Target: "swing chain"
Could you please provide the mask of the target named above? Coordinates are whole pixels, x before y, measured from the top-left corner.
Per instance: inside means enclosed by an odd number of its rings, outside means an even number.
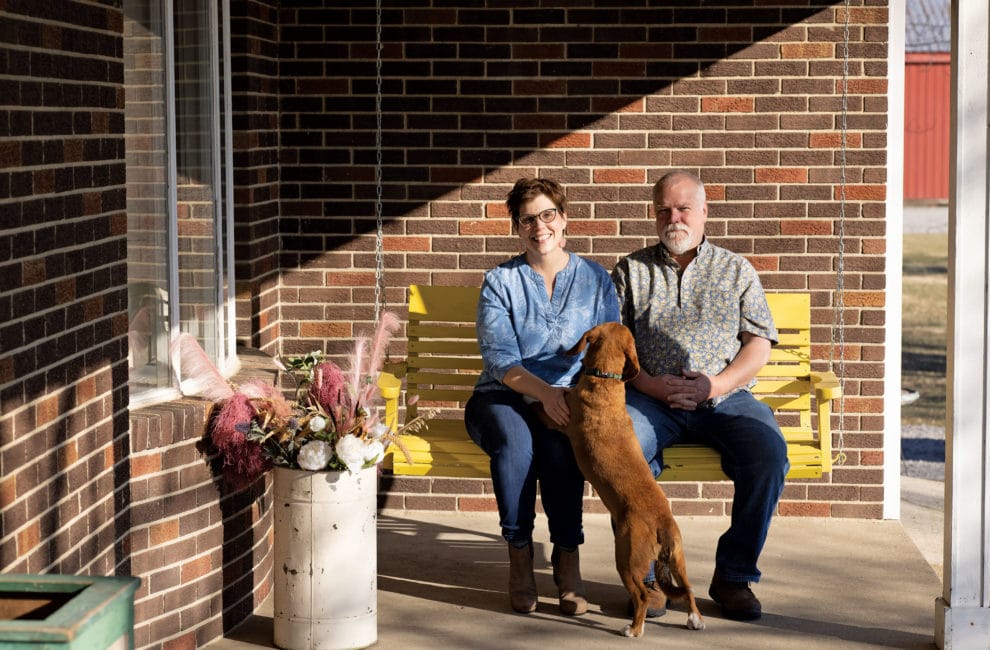
[[[850,29],[849,22],[850,0],[845,0],[844,7],[843,42],[841,106],[840,178],[839,197],[838,242],[836,291],[833,303],[833,326],[831,332],[831,344],[829,350],[829,366],[841,380],[845,378],[844,268],[847,167],[848,105],[849,61]],[[845,391],[841,391],[839,398],[838,449],[833,460],[834,464],[843,465],[847,457],[844,450],[844,407]],[[836,347],[838,347],[838,357],[837,372],[834,359]]]
[[[384,279],[383,226],[383,167],[382,144],[382,53],[383,49],[382,32],[382,15],[381,0],[376,0],[376,87],[375,108],[376,120],[375,143],[376,157],[375,168],[376,200],[375,205],[376,227],[375,252],[375,297],[374,314],[375,322],[378,322],[386,306]]]

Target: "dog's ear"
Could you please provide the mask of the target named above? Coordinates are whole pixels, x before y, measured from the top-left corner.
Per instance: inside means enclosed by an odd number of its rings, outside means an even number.
[[[580,354],[591,341],[591,335],[590,337],[591,330],[587,330],[580,338],[565,354],[570,355]]]
[[[635,378],[640,373],[640,367],[635,358],[627,358],[623,371],[622,379],[627,382]]]
[[[635,378],[640,373],[640,366],[638,362],[638,357],[635,346],[635,342],[630,332],[630,336],[624,337],[625,341],[624,349],[625,355],[625,362],[623,372],[623,381],[629,381]]]

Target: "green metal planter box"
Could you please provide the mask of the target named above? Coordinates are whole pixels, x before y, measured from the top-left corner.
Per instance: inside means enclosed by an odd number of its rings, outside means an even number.
[[[141,580],[135,577],[104,577],[20,574],[0,574],[0,650],[128,650],[133,648],[134,594]]]

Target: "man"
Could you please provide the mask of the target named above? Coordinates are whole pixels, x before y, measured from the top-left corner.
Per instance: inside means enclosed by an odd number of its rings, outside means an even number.
[[[679,441],[701,442],[719,451],[724,471],[735,483],[730,527],[719,539],[709,594],[729,619],[752,620],[761,617],[761,604],[748,585],[760,579],[757,563],[789,469],[786,444],[771,410],[749,393],[758,371],[767,361],[778,336],[757,273],[744,257],[709,243],[703,236],[708,210],[704,185],[696,175],[680,170],[667,173],[654,186],[653,197],[659,243],[632,253],[618,262],[612,274],[624,322],[633,332],[642,371],[627,387],[627,406],[645,456],[657,477],[663,469],[663,449]]]

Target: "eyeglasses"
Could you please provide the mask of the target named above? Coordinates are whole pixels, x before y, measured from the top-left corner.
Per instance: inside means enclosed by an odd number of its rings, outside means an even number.
[[[557,217],[557,208],[551,208],[542,211],[536,215],[526,215],[519,217],[518,222],[519,225],[526,228],[532,227],[536,222],[537,218],[544,223],[550,223]]]

